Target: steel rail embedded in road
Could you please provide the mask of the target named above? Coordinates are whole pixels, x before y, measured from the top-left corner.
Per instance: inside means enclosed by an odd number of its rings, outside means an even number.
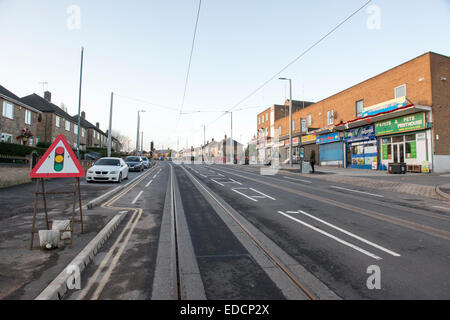
[[[235,223],[244,233],[275,265],[288,278],[308,299],[313,300],[318,300],[318,298],[306,288],[306,286],[302,284],[300,280],[295,277],[284,264],[267,249],[265,247],[237,218],[213,195],[183,166],[181,166],[188,176],[200,186],[212,200],[218,204],[221,208]]]

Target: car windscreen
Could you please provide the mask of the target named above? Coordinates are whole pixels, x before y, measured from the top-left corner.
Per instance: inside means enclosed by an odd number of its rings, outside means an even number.
[[[138,157],[127,157],[125,161],[132,162],[140,162],[140,158]]]
[[[99,159],[95,164],[95,165],[106,166],[118,166],[120,165],[120,161],[116,159]]]

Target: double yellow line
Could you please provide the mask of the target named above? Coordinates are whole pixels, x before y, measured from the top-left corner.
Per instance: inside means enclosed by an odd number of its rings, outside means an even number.
[[[119,207],[113,207],[112,205],[118,200],[131,190],[143,180],[149,176],[156,168],[156,165],[153,169],[138,178],[127,187],[109,200],[101,205],[100,207],[117,210],[121,210],[118,214],[126,214],[130,211],[133,211],[133,214],[125,227],[122,231],[101,262],[94,274],[89,280],[85,288],[80,293],[77,298],[78,301],[84,299],[97,280],[100,274],[110,261],[109,266],[98,284],[96,289],[89,300],[97,300],[102,292],[119,260],[136,226],[142,215],[143,210],[141,208]],[[118,247],[119,248],[114,256],[113,255]],[[119,245],[123,238],[124,239],[120,246]]]

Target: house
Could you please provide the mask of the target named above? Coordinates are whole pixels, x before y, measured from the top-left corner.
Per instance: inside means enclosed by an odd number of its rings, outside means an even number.
[[[0,105],[2,109],[2,114],[0,118],[0,132],[1,136],[0,141],[19,144],[25,144],[30,146],[34,146],[39,142],[40,138],[39,134],[37,134],[37,130],[39,121],[42,121],[42,112],[39,110],[25,103],[17,96],[2,86],[0,86]]]
[[[51,93],[47,90],[44,94],[44,98],[36,94],[32,94],[21,99],[21,101],[42,112],[42,121],[38,122],[36,137],[37,135],[40,141],[45,142],[51,142],[55,141],[56,137],[61,134],[65,136],[70,146],[77,148],[78,125],[78,121],[74,120],[72,116],[56,105],[51,102]],[[85,129],[82,125],[82,130],[80,133],[80,149],[84,150],[87,143],[86,127]]]
[[[86,120],[86,113],[82,110],[80,122],[81,126],[85,128],[87,132],[87,138],[85,142],[87,148],[107,148],[107,138],[108,140],[107,134],[102,131],[98,122],[94,125],[90,122]],[[76,116],[71,117],[72,121],[78,123],[78,115],[74,115]]]

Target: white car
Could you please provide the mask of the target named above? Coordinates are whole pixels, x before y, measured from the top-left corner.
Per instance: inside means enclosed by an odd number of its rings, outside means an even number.
[[[94,166],[87,170],[86,179],[87,182],[100,181],[111,181],[119,183],[123,180],[128,178],[128,167],[126,163],[120,158],[101,158],[95,162]]]

